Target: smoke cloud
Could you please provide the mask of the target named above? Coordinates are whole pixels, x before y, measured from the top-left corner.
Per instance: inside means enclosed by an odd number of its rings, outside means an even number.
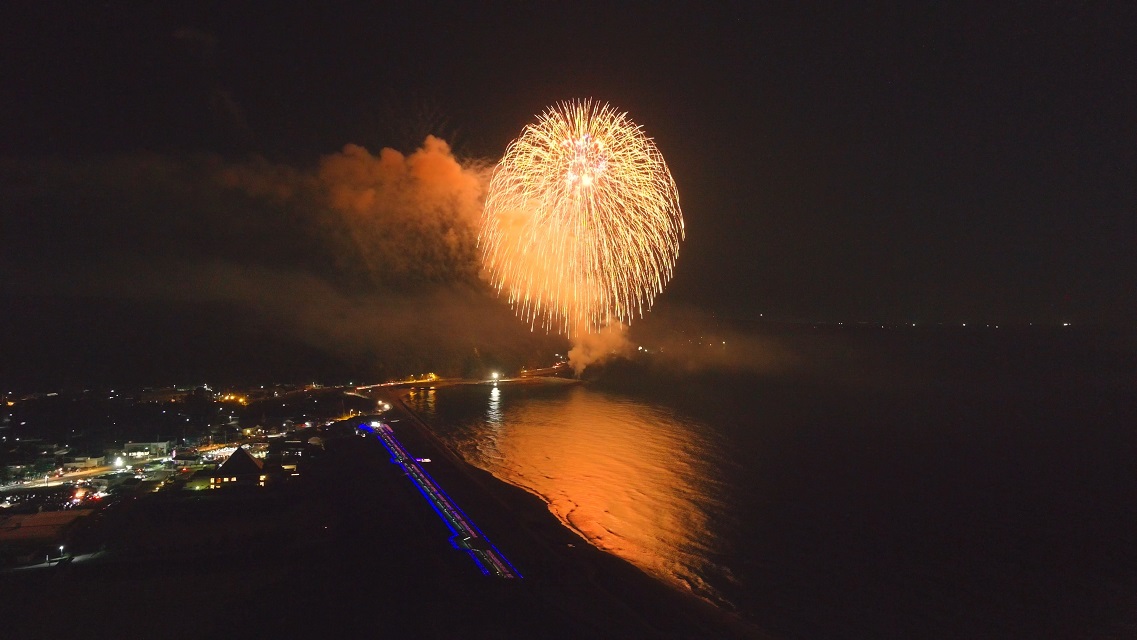
[[[370,277],[376,283],[390,285],[427,282],[474,281],[478,272],[476,238],[487,173],[484,163],[463,163],[456,159],[445,141],[429,135],[420,148],[409,155],[384,147],[377,156],[360,146],[349,143],[338,153],[321,158],[315,171],[308,173],[260,161],[227,168],[218,176],[223,185],[279,205],[297,206],[311,211],[336,251],[336,263],[340,268]]]
[[[6,242],[0,256],[0,354],[0,377],[16,378],[40,362],[47,380],[63,369],[90,380],[109,370],[171,369],[199,355],[175,344],[189,339],[203,351],[223,338],[242,351],[216,354],[205,364],[184,363],[181,372],[208,371],[280,355],[280,345],[294,345],[299,353],[328,355],[328,370],[379,377],[426,372],[477,376],[496,369],[545,366],[553,354],[568,351],[575,372],[612,358],[639,354],[654,366],[691,374],[720,371],[773,376],[827,376],[860,385],[916,379],[908,369],[893,363],[869,337],[858,342],[806,328],[792,331],[729,325],[706,314],[664,304],[630,327],[616,325],[598,334],[579,334],[574,341],[528,326],[479,277],[477,229],[488,171],[485,163],[460,161],[443,140],[429,137],[410,154],[349,145],[304,167],[255,158],[235,162],[213,155],[181,156],[145,154],[76,160],[0,160],[0,233]],[[302,371],[306,358],[286,352],[285,362]],[[152,364],[154,350],[172,343],[160,364]],[[92,354],[91,344],[111,345]]]
[[[358,369],[393,375],[429,370],[448,375],[479,375],[503,365],[518,367],[530,363],[530,358],[547,358],[560,347],[541,335],[533,335],[483,289],[460,285],[437,286],[409,293],[390,291],[355,292],[308,272],[266,268],[222,262],[207,263],[112,274],[102,273],[97,278],[73,280],[72,286],[83,293],[185,304],[224,303],[238,318],[250,318],[268,334],[323,351]]]
[[[486,164],[456,159],[445,141],[431,136],[409,155],[387,148],[376,153],[351,144],[305,168],[256,158],[235,162],[211,155],[177,157],[148,154],[77,160],[0,161],[0,202],[8,251],[0,256],[0,293],[12,301],[47,296],[72,298],[77,322],[97,300],[126,300],[160,309],[226,309],[215,323],[245,328],[247,334],[278,337],[319,349],[361,369],[392,375],[428,371],[485,375],[481,369],[543,365],[566,345],[563,338],[532,333],[478,277],[477,226],[485,190]],[[151,328],[141,322],[131,329],[143,345]]]
[[[572,338],[572,346],[568,353],[568,362],[578,377],[589,365],[599,364],[613,357],[625,357],[631,354],[632,348],[627,336],[628,327],[622,323],[608,326],[596,333],[580,333]]]
[[[9,250],[0,256],[0,293],[130,301],[157,307],[227,309],[216,323],[321,351],[356,369],[391,375],[425,371],[481,375],[483,369],[545,365],[553,352],[566,352],[575,373],[614,357],[629,357],[639,345],[652,349],[658,362],[677,370],[733,369],[784,371],[798,366],[799,355],[771,340],[719,332],[716,347],[709,346],[713,323],[707,317],[655,312],[631,328],[618,323],[597,334],[580,333],[571,340],[525,323],[481,278],[477,232],[490,169],[487,163],[460,160],[443,140],[428,136],[419,148],[407,154],[389,148],[374,152],[353,143],[304,167],[254,157],[237,162],[210,155],[181,157],[146,154],[74,161],[0,162],[1,199],[8,211],[30,212],[4,220]],[[41,255],[23,251],[23,237],[52,238],[54,245]],[[148,326],[134,327],[142,345]],[[532,265],[537,278],[548,265]]]
[[[773,379],[822,380],[852,388],[894,389],[927,383],[925,363],[910,360],[912,351],[907,344],[900,350],[894,334],[876,329],[772,323],[732,322],[698,310],[666,307],[657,310],[643,321],[634,325],[628,335],[634,355],[643,362],[671,373],[692,376],[715,374],[754,376]]]

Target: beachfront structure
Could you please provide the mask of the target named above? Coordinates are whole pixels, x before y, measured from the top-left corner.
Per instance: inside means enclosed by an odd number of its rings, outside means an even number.
[[[482,573],[508,579],[517,579],[523,577],[423,468],[418,459],[412,456],[398,439],[390,425],[378,422],[358,424],[359,431],[374,435],[390,454],[392,462],[400,466],[433,509],[451,531],[450,542],[455,548],[465,550]]]

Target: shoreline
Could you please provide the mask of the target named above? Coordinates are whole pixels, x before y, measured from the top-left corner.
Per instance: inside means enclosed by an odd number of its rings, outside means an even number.
[[[707,637],[772,638],[753,623],[689,590],[685,591],[650,574],[626,560],[593,545],[586,536],[556,515],[542,496],[527,488],[509,482],[468,462],[437,435],[429,423],[404,401],[409,389],[387,389],[388,401],[413,425],[415,434],[446,460],[464,482],[447,485],[445,490],[459,498],[459,504],[471,504],[472,517],[481,522],[488,535],[517,565],[528,581],[559,592],[565,584],[571,584],[574,598],[585,597],[579,587],[591,587],[593,599],[598,595],[618,604],[662,637]],[[526,378],[521,384],[543,384],[533,378]]]

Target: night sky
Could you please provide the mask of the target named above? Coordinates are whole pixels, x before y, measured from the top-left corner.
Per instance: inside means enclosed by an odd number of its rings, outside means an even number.
[[[1137,320],[1137,37],[1137,10],[1123,2],[1104,9],[1081,3],[910,3],[901,8],[700,3],[689,7],[519,4],[403,7],[396,3],[252,3],[103,3],[5,3],[0,15],[0,379],[14,385],[87,384],[118,379],[173,383],[178,375],[283,376],[342,369],[379,375],[475,357],[523,361],[558,341],[530,334],[503,303],[488,295],[471,262],[468,212],[408,221],[407,207],[362,214],[336,198],[387,146],[410,155],[430,133],[448,142],[462,168],[485,171],[532,117],[559,100],[593,97],[623,108],[656,140],[677,182],[688,231],[672,282],[657,306],[745,322],[758,318],[792,321],[1098,324],[1131,328]]]

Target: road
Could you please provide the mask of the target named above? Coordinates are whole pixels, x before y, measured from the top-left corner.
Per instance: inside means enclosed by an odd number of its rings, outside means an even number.
[[[389,452],[394,462],[400,465],[452,533],[451,542],[457,548],[467,551],[483,574],[512,579],[522,577],[511,564],[449,497],[399,441],[389,425],[377,422],[359,424],[361,430],[374,434]]]
[[[100,475],[115,470],[115,466],[100,466],[67,473],[60,476],[51,476],[47,481],[41,480],[36,480],[26,483],[11,484],[6,486],[0,487],[0,492],[5,491],[37,487],[54,486],[70,483],[83,478]]]
[[[0,492],[28,488],[57,486],[70,483],[84,478],[96,476],[116,471],[121,468],[111,465],[105,465],[65,473],[59,476],[50,476],[47,481],[36,479],[29,482],[0,486]],[[130,460],[128,468],[139,467],[163,458],[159,456]]]

